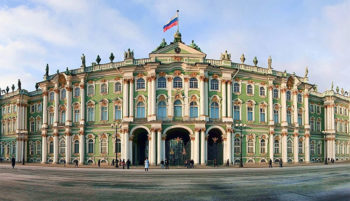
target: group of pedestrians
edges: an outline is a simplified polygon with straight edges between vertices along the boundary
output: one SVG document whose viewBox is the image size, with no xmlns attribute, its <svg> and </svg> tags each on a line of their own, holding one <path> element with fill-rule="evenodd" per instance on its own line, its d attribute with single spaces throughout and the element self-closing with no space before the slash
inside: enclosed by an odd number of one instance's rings
<svg viewBox="0 0 350 201">
<path fill-rule="evenodd" d="M 129 159 L 125 162 L 125 159 L 121 160 L 117 160 L 119 159 L 115 160 L 113 158 L 112 163 L 112 164 L 110 165 L 115 166 L 116 162 L 118 164 L 117 167 L 119 167 L 119 166 L 123 168 L 121 169 L 130 169 L 130 167 L 131 163 Z M 99 159 L 98 162 L 98 167 L 101 167 L 101 159 Z"/>
<path fill-rule="evenodd" d="M 283 162 L 281 158 L 277 161 L 279 162 L 279 165 L 282 169 L 283 165 Z M 269 161 L 269 168 L 273 168 L 272 167 L 273 162 L 271 158 Z"/>
</svg>

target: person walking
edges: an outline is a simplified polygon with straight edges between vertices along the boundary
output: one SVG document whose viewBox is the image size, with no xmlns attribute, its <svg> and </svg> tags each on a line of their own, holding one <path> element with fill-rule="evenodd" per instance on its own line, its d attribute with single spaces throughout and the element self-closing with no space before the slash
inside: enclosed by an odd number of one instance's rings
<svg viewBox="0 0 350 201">
<path fill-rule="evenodd" d="M 272 160 L 270 158 L 269 163 L 269 168 L 272 168 Z"/>
<path fill-rule="evenodd" d="M 66 160 L 63 160 L 64 164 L 64 167 L 66 167 Z"/>
<path fill-rule="evenodd" d="M 162 159 L 161 164 L 161 169 L 164 169 L 164 161 Z"/>
<path fill-rule="evenodd" d="M 78 167 L 78 160 L 75 160 L 75 167 Z"/>
<path fill-rule="evenodd" d="M 114 163 L 115 160 L 113 158 L 112 162 L 112 166 L 114 166 L 115 162 Z"/>
<path fill-rule="evenodd" d="M 217 161 L 218 160 L 214 159 L 214 168 L 217 167 Z"/>
<path fill-rule="evenodd" d="M 147 157 L 144 162 L 145 167 L 145 171 L 147 171 L 148 173 L 149 165 L 149 161 Z"/>
<path fill-rule="evenodd" d="M 98 167 L 100 167 L 101 161 L 99 158 L 98 163 Z"/>
<path fill-rule="evenodd" d="M 11 161 L 12 165 L 12 169 L 13 167 L 14 169 L 15 165 L 16 162 L 14 157 L 13 156 Z"/>
<path fill-rule="evenodd" d="M 229 167 L 229 159 L 227 159 L 226 166 Z"/>
<path fill-rule="evenodd" d="M 169 169 L 169 162 L 166 158 L 165 163 L 166 170 L 167 169 Z"/>
<path fill-rule="evenodd" d="M 130 169 L 130 165 L 131 163 L 129 159 L 128 159 L 126 163 L 127 167 L 127 169 Z"/>
<path fill-rule="evenodd" d="M 281 167 L 282 169 L 283 165 L 283 162 L 281 158 L 279 161 L 280 168 Z"/>
<path fill-rule="evenodd" d="M 125 159 L 123 159 L 122 164 L 123 169 L 125 169 Z"/>
</svg>

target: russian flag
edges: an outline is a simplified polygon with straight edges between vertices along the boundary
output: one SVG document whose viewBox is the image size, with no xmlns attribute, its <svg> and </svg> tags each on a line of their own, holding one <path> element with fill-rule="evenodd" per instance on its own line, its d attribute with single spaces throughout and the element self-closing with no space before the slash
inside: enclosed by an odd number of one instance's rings
<svg viewBox="0 0 350 201">
<path fill-rule="evenodd" d="M 171 19 L 170 20 L 167 24 L 163 26 L 163 32 L 164 32 L 173 27 L 177 25 L 178 25 L 178 15 L 176 15 Z"/>
</svg>

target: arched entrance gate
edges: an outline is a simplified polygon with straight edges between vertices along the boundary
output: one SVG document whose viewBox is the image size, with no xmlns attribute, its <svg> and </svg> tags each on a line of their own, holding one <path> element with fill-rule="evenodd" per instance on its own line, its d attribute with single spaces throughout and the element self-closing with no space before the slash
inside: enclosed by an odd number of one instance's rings
<svg viewBox="0 0 350 201">
<path fill-rule="evenodd" d="M 222 134 L 221 130 L 217 128 L 212 128 L 214 129 L 210 129 L 208 133 L 208 137 L 207 158 L 208 156 L 207 161 L 208 165 L 213 165 L 215 160 L 219 166 L 223 164 L 223 143 Z"/>
<path fill-rule="evenodd" d="M 173 128 L 166 132 L 165 151 L 165 156 L 169 161 L 170 165 L 184 165 L 186 161 L 191 160 L 191 144 L 190 135 L 189 131 L 183 128 Z"/>
<path fill-rule="evenodd" d="M 148 156 L 149 144 L 148 135 L 148 131 L 144 128 L 140 127 L 133 131 L 132 136 L 133 134 L 132 147 L 132 151 L 133 165 L 143 165 L 144 163 L 145 158 L 149 157 Z"/>
</svg>

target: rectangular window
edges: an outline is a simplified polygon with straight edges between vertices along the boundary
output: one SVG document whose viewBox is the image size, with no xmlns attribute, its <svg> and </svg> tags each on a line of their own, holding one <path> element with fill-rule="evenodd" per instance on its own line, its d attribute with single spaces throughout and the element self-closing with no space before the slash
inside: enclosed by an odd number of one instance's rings
<svg viewBox="0 0 350 201">
<path fill-rule="evenodd" d="M 251 107 L 249 107 L 247 108 L 248 112 L 248 119 L 246 120 L 250 121 L 253 121 L 253 108 Z"/>
<path fill-rule="evenodd" d="M 234 106 L 234 120 L 240 120 L 240 106 Z"/>
<path fill-rule="evenodd" d="M 274 123 L 277 123 L 275 124 L 279 123 L 279 114 L 278 110 L 274 110 Z"/>
<path fill-rule="evenodd" d="M 94 108 L 90 107 L 88 109 L 88 121 L 94 121 Z"/>
<path fill-rule="evenodd" d="M 260 122 L 265 122 L 265 109 L 264 108 L 260 108 Z"/>
<path fill-rule="evenodd" d="M 80 121 L 80 110 L 74 110 L 74 120 L 73 120 L 75 123 Z"/>
<path fill-rule="evenodd" d="M 52 113 L 49 113 L 49 125 L 52 125 L 54 121 L 54 113 L 50 112 Z"/>
<path fill-rule="evenodd" d="M 108 119 L 107 107 L 101 107 L 101 121 L 107 121 Z"/>
<path fill-rule="evenodd" d="M 115 120 L 120 120 L 121 118 L 121 106 L 120 105 L 116 105 L 115 108 Z"/>
</svg>

